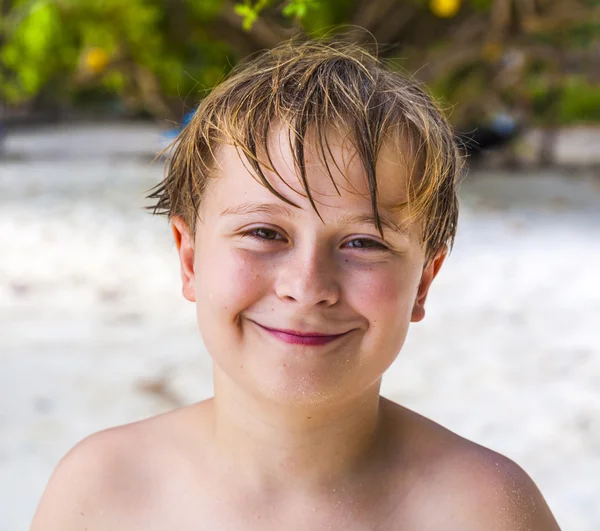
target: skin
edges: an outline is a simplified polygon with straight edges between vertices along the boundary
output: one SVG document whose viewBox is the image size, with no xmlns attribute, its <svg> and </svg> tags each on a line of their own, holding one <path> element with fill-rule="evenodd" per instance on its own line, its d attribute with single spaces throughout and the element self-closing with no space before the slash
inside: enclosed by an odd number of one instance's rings
<svg viewBox="0 0 600 531">
<path fill-rule="evenodd" d="M 340 195 L 309 148 L 306 155 L 308 178 L 321 218 L 316 214 L 302 193 L 282 134 L 272 139 L 272 156 L 282 179 L 266 172 L 276 190 L 299 206 L 295 208 L 278 199 L 253 178 L 232 146 L 223 146 L 216 171 L 201 206 L 195 239 L 181 218 L 171 220 L 180 260 L 183 296 L 195 303 L 201 335 L 214 361 L 215 398 L 150 419 L 98 433 L 82 441 L 58 465 L 37 511 L 31 530 L 183 530 L 317 529 L 386 530 L 555 530 L 559 528 L 537 488 L 525 472 L 507 458 L 464 439 L 412 411 L 379 397 L 381 378 L 402 347 L 410 323 L 422 320 L 428 291 L 447 254 L 443 248 L 426 264 L 417 224 L 403 224 L 402 213 L 391 214 L 389 207 L 403 201 L 402 168 L 389 150 L 383 149 L 377 166 L 380 196 L 390 203 L 381 203 L 381 213 L 402 229 L 385 228 L 383 238 L 366 218 L 372 213 L 364 173 L 350 146 L 334 138 L 332 170 Z M 263 327 L 344 335 L 321 346 L 289 344 Z"/>
</svg>

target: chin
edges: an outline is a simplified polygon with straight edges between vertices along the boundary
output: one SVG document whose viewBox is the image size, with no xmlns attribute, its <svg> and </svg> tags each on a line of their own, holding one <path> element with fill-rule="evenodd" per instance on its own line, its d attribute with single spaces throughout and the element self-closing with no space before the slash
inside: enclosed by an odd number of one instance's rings
<svg viewBox="0 0 600 531">
<path fill-rule="evenodd" d="M 367 391 L 381 376 L 380 367 L 365 367 L 358 363 L 361 358 L 359 353 L 353 356 L 346 356 L 343 360 L 339 355 L 332 361 L 333 355 L 327 361 L 303 358 L 297 349 L 283 349 L 278 352 L 267 352 L 263 347 L 262 351 L 244 356 L 245 363 L 241 364 L 231 359 L 214 359 L 220 370 L 224 372 L 235 389 L 260 401 L 265 401 L 274 405 L 294 408 L 313 407 L 341 402 Z M 223 386 L 218 389 L 227 391 Z"/>
<path fill-rule="evenodd" d="M 381 341 L 371 342 L 376 338 L 365 337 L 365 331 L 353 333 L 338 343 L 314 346 L 290 344 L 280 340 L 242 319 L 241 325 L 231 329 L 219 326 L 213 321 L 211 326 L 203 326 L 205 344 L 215 362 L 215 393 L 232 393 L 250 396 L 257 400 L 288 407 L 312 407 L 340 402 L 370 391 L 396 357 L 397 351 L 382 355 Z M 222 338 L 230 338 L 225 343 Z"/>
</svg>

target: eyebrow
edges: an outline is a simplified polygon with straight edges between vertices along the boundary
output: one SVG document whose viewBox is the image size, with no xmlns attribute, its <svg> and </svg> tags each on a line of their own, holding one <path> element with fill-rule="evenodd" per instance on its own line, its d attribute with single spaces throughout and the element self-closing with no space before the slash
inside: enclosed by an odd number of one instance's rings
<svg viewBox="0 0 600 531">
<path fill-rule="evenodd" d="M 290 218 L 295 218 L 295 213 L 290 210 L 290 209 L 275 203 L 244 203 L 236 206 L 227 208 L 221 212 L 221 216 L 230 216 L 237 215 L 235 216 L 254 214 L 258 213 L 275 215 L 276 216 L 282 216 Z"/>
<path fill-rule="evenodd" d="M 221 216 L 237 216 L 254 214 L 258 213 L 291 218 L 295 218 L 295 212 L 289 208 L 279 204 L 273 203 L 244 203 L 242 204 L 227 208 L 221 212 Z M 375 225 L 375 219 L 372 213 L 366 214 L 345 214 L 337 218 L 338 222 L 343 225 L 360 224 L 366 224 Z M 397 222 L 384 212 L 379 212 L 379 218 L 381 225 L 391 231 L 404 236 L 411 236 L 407 227 Z"/>
<path fill-rule="evenodd" d="M 381 226 L 391 231 L 404 236 L 411 236 L 407 227 L 397 222 L 389 215 L 380 211 L 379 214 L 379 219 Z M 369 224 L 375 226 L 375 218 L 372 213 L 368 214 L 351 214 L 342 216 L 338 218 L 342 224 Z"/>
</svg>

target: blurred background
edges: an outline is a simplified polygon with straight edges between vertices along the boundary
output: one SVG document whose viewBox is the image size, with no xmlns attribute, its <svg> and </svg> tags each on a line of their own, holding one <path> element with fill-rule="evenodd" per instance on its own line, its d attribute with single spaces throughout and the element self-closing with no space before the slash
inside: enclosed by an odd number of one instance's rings
<svg viewBox="0 0 600 531">
<path fill-rule="evenodd" d="M 600 530 L 600 37 L 600 0 L 127 0 L 0 0 L 0 500 L 0 531 L 26 530 L 50 474 L 60 457 L 79 440 L 94 431 L 132 421 L 212 395 L 210 359 L 197 332 L 194 308 L 181 297 L 177 258 L 166 221 L 144 212 L 144 194 L 163 177 L 163 161 L 154 156 L 177 132 L 200 100 L 243 57 L 297 35 L 379 43 L 379 54 L 397 68 L 425 83 L 442 105 L 468 151 L 470 171 L 461 188 L 461 217 L 456 247 L 434 285 L 425 322 L 413 326 L 405 348 L 384 379 L 384 394 L 461 434 L 512 458 L 535 479 L 564 530 Z"/>
</svg>

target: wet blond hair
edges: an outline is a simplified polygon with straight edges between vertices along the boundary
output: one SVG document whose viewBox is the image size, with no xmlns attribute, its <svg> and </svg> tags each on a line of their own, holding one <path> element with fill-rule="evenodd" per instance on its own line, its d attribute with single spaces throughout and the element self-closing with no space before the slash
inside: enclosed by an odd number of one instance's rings
<svg viewBox="0 0 600 531">
<path fill-rule="evenodd" d="M 456 187 L 464 165 L 452 129 L 430 96 L 407 76 L 390 70 L 373 54 L 358 45 L 315 42 L 288 42 L 237 65 L 227 79 L 214 88 L 201 102 L 190 121 L 173 144 L 164 179 L 147 197 L 155 202 L 150 208 L 156 214 L 182 217 L 194 235 L 200 204 L 210 178 L 214 175 L 220 148 L 224 143 L 233 145 L 260 182 L 276 196 L 288 204 L 298 206 L 276 191 L 264 174 L 265 168 L 278 174 L 271 161 L 269 140 L 273 130 L 285 125 L 299 180 L 312 206 L 318 214 L 318 208 L 306 178 L 305 150 L 310 139 L 339 193 L 328 163 L 332 153 L 329 142 L 331 131 L 341 132 L 352 143 L 366 174 L 376 228 L 382 233 L 378 207 L 379 203 L 376 165 L 382 145 L 391 141 L 405 170 L 398 178 L 406 182 L 406 202 L 393 206 L 399 210 L 407 207 L 409 218 L 420 222 L 422 242 L 428 259 L 445 245 L 452 246 L 455 237 L 458 212 Z"/>
</svg>

